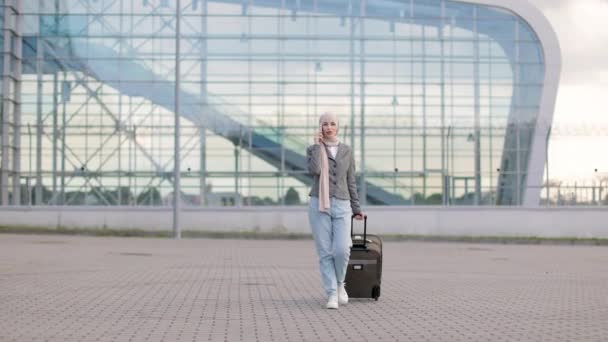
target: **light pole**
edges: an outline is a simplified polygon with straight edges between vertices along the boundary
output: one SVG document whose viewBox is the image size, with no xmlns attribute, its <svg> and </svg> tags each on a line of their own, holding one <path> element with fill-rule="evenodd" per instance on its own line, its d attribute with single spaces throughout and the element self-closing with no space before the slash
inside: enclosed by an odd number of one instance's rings
<svg viewBox="0 0 608 342">
<path fill-rule="evenodd" d="M 452 201 L 452 198 L 454 194 L 452 183 L 452 177 L 449 173 L 454 171 L 450 169 L 450 158 L 454 156 L 450 152 L 450 147 L 454 145 L 450 143 L 450 139 L 452 135 L 452 125 L 448 125 L 447 130 L 445 148 L 445 167 L 443 168 L 444 178 L 446 183 L 444 187 L 444 193 L 447 193 L 447 199 L 444 200 L 444 205 L 449 206 Z"/>
<path fill-rule="evenodd" d="M 174 180 L 173 203 L 173 236 L 176 240 L 181 238 L 181 232 L 179 224 L 180 204 L 180 133 L 179 97 L 180 71 L 180 63 L 179 59 L 180 55 L 180 9 L 181 7 L 180 0 L 176 0 L 176 21 L 175 66 L 175 72 L 174 117 L 175 121 L 174 142 Z"/>
<path fill-rule="evenodd" d="M 550 203 L 550 192 L 549 171 L 549 160 L 548 156 L 549 152 L 549 141 L 551 130 L 551 126 L 549 126 L 546 137 L 545 146 L 545 153 L 546 173 L 546 183 L 545 183 L 547 188 L 546 190 L 546 194 L 547 200 L 546 198 L 547 207 Z"/>
<path fill-rule="evenodd" d="M 605 179 L 600 178 L 599 180 L 598 191 L 599 198 L 598 199 L 598 204 L 600 207 L 603 203 L 602 194 L 603 192 L 604 182 L 607 180 Z"/>
<path fill-rule="evenodd" d="M 31 126 L 28 122 L 27 127 L 28 131 L 28 135 L 29 159 L 28 175 L 26 179 L 27 180 L 26 185 L 27 183 L 27 196 L 28 206 L 32 206 L 31 195 L 30 182 L 32 170 L 32 139 Z"/>
<path fill-rule="evenodd" d="M 594 170 L 594 177 L 592 187 L 592 204 L 596 204 L 600 201 L 596 202 L 596 181 L 598 178 L 597 173 L 598 169 L 596 167 Z"/>
</svg>

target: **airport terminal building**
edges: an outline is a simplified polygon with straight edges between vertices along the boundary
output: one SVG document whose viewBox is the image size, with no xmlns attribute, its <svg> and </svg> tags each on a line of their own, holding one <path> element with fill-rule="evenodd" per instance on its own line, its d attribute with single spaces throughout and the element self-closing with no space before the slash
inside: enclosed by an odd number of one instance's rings
<svg viewBox="0 0 608 342">
<path fill-rule="evenodd" d="M 236 206 L 306 204 L 311 177 L 306 170 L 305 150 L 318 128 L 318 115 L 329 110 L 340 117 L 340 140 L 354 148 L 361 200 L 368 205 L 473 205 L 538 206 L 544 177 L 547 144 L 560 74 L 560 49 L 554 32 L 540 12 L 524 0 L 472 0 L 468 1 L 426 0 L 1 0 L 2 51 L 0 205 L 171 205 L 174 175 L 175 113 L 181 118 L 179 135 L 182 202 L 187 206 Z"/>
</svg>

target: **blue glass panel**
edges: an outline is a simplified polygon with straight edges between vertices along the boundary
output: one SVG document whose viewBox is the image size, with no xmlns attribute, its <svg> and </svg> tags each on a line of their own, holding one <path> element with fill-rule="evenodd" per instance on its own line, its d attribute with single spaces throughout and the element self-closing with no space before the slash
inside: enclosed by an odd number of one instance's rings
<svg viewBox="0 0 608 342">
<path fill-rule="evenodd" d="M 266 16 L 262 17 L 249 17 L 250 24 L 243 26 L 248 28 L 252 34 L 275 34 L 277 31 L 278 21 L 278 17 L 269 17 Z"/>
<path fill-rule="evenodd" d="M 365 32 L 366 36 L 388 36 L 391 34 L 390 30 L 391 28 L 390 23 L 383 20 L 369 19 L 365 19 Z"/>
<path fill-rule="evenodd" d="M 211 55 L 224 54 L 246 53 L 248 47 L 247 43 L 241 41 L 236 39 L 230 39 L 220 40 L 212 39 L 207 41 L 207 47 Z M 261 42 L 254 44 L 254 46 L 260 48 L 265 44 Z"/>
<path fill-rule="evenodd" d="M 491 73 L 492 79 L 493 81 L 502 80 L 511 80 L 513 76 L 513 73 L 511 68 L 511 64 L 503 62 L 504 63 L 495 63 L 491 64 Z"/>
<path fill-rule="evenodd" d="M 525 63 L 543 63 L 543 58 L 542 51 L 538 43 L 519 42 L 519 61 Z"/>
<path fill-rule="evenodd" d="M 413 6 L 413 14 L 415 18 L 441 18 L 441 1 L 437 0 L 415 0 Z"/>
<path fill-rule="evenodd" d="M 535 83 L 542 84 L 544 76 L 544 65 L 540 64 L 521 64 L 519 67 L 521 72 L 520 79 L 522 83 Z"/>
<path fill-rule="evenodd" d="M 542 93 L 542 89 L 543 89 L 542 85 L 522 85 L 520 84 L 515 87 L 519 95 L 517 98 L 519 100 L 517 105 L 524 106 L 531 106 L 538 105 Z"/>
<path fill-rule="evenodd" d="M 506 11 L 506 10 L 494 7 L 477 5 L 477 19 L 502 20 L 513 20 L 515 16 L 510 12 Z"/>
<path fill-rule="evenodd" d="M 511 41 L 515 41 L 515 28 L 516 22 L 514 18 L 502 19 L 501 20 L 495 19 L 486 18 L 482 19 L 480 18 L 477 24 L 478 32 L 486 36 L 492 40 L 503 41 L 501 42 Z"/>
<path fill-rule="evenodd" d="M 473 30 L 473 26 L 474 10 L 475 6 L 470 4 L 460 3 L 446 2 L 445 9 L 445 22 L 463 29 Z"/>
<path fill-rule="evenodd" d="M 458 3 L 454 2 L 446 1 L 445 7 L 446 11 L 446 17 L 452 17 L 464 20 L 473 20 L 474 15 L 474 11 L 475 5 L 466 3 Z"/>
<path fill-rule="evenodd" d="M 366 17 L 387 18 L 391 18 L 396 19 L 402 17 L 402 18 L 409 17 L 409 3 L 407 4 L 389 1 L 374 1 L 368 3 L 366 10 Z"/>
<path fill-rule="evenodd" d="M 40 18 L 40 34 L 44 36 L 45 35 L 56 35 L 58 30 L 57 26 L 58 17 L 54 15 L 41 15 Z"/>
<path fill-rule="evenodd" d="M 65 16 L 47 15 L 40 15 L 40 30 L 42 35 L 66 35 L 87 34 L 88 32 L 87 25 L 88 27 L 88 16 L 84 15 L 69 15 Z"/>
<path fill-rule="evenodd" d="M 248 18 L 243 16 L 209 16 L 207 20 L 208 22 L 208 26 L 207 30 L 208 34 L 232 34 L 239 35 L 242 33 L 247 31 L 248 23 Z M 276 31 L 276 26 L 274 28 Z"/>
<path fill-rule="evenodd" d="M 428 18 L 424 19 L 419 19 L 421 20 L 416 19 L 416 24 L 425 26 L 425 36 L 439 37 L 438 36 L 438 30 L 437 28 L 442 26 L 443 22 L 441 18 Z"/>
<path fill-rule="evenodd" d="M 217 2 L 219 1 L 209 1 L 207 5 L 207 10 L 210 15 L 214 15 L 219 14 L 225 15 L 229 14 L 236 15 L 242 15 L 242 1 L 233 1 L 237 4 L 230 4 L 226 3 L 232 1 Z M 258 2 L 260 1 L 256 1 L 256 3 Z"/>
<path fill-rule="evenodd" d="M 519 40 L 522 41 L 538 41 L 538 39 L 535 33 L 533 32 L 528 24 L 520 19 L 518 22 L 519 36 Z"/>
</svg>

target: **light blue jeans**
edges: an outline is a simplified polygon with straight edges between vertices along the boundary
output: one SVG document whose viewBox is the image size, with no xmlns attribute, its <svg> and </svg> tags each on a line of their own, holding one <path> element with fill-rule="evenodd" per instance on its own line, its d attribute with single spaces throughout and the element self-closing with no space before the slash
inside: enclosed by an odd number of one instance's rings
<svg viewBox="0 0 608 342">
<path fill-rule="evenodd" d="M 350 254 L 350 248 L 352 244 L 350 233 L 350 221 L 352 213 L 349 200 L 343 200 L 332 197 L 330 201 L 331 208 L 329 213 L 319 211 L 319 201 L 318 197 L 311 197 L 308 210 L 309 221 L 314 239 L 317 253 L 319 258 L 319 263 L 322 282 L 325 292 L 328 297 L 336 294 L 338 284 L 344 282 Z"/>
</svg>

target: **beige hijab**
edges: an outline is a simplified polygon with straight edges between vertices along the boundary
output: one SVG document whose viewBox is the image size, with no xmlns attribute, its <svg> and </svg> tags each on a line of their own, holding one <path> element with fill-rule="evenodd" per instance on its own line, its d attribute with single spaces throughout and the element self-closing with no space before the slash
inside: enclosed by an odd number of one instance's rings
<svg viewBox="0 0 608 342">
<path fill-rule="evenodd" d="M 320 167 L 319 190 L 319 211 L 329 213 L 330 209 L 329 186 L 329 168 L 328 157 L 326 149 L 326 146 L 334 146 L 339 144 L 339 139 L 338 141 L 337 136 L 339 125 L 338 119 L 333 113 L 325 113 L 319 117 L 319 125 L 322 131 L 323 124 L 326 122 L 335 122 L 337 127 L 336 131 L 336 135 L 332 140 L 324 137 L 320 147 Z"/>
</svg>

